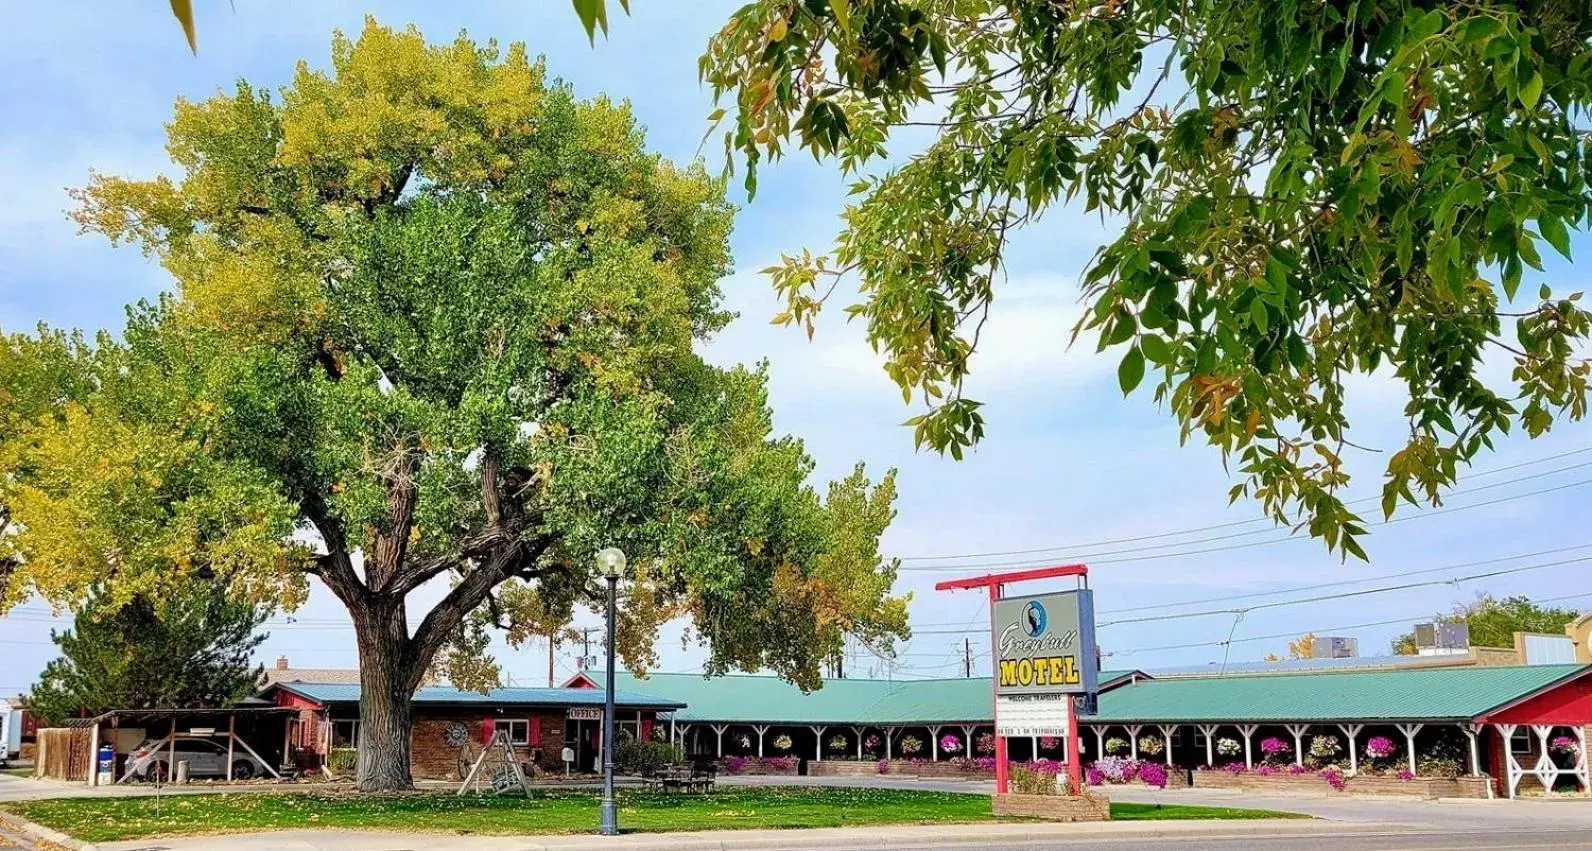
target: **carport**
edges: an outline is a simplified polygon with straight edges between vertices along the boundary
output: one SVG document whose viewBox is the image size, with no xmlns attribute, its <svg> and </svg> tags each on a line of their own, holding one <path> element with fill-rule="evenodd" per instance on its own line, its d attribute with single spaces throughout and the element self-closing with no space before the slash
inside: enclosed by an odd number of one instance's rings
<svg viewBox="0 0 1592 851">
<path fill-rule="evenodd" d="M 177 740 L 182 739 L 202 739 L 226 743 L 225 778 L 233 779 L 235 757 L 240 751 L 252 757 L 273 777 L 279 779 L 280 754 L 274 759 L 267 759 L 248 742 L 280 742 L 285 753 L 289 721 L 297 715 L 291 708 L 245 705 L 228 708 L 117 709 L 86 720 L 89 730 L 88 751 L 89 757 L 88 786 L 99 785 L 97 754 L 102 741 L 110 741 L 119 757 L 130 751 L 125 733 L 141 729 L 135 735 L 144 740 L 156 739 L 153 749 L 167 748 L 166 764 L 175 772 Z M 132 776 L 133 762 L 127 759 L 127 764 L 115 781 L 120 784 Z M 271 746 L 261 746 L 269 754 L 276 752 Z"/>
</svg>

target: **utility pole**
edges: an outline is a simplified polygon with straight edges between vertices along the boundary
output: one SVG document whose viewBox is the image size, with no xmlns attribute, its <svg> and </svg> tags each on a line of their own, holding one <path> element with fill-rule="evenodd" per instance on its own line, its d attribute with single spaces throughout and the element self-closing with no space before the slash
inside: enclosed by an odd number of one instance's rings
<svg viewBox="0 0 1592 851">
<path fill-rule="evenodd" d="M 556 631 L 549 633 L 547 637 L 548 643 L 547 666 L 547 681 L 549 689 L 555 686 L 555 681 L 554 660 L 556 641 Z"/>
<path fill-rule="evenodd" d="M 590 650 L 591 636 L 593 633 L 600 632 L 601 628 L 584 628 L 580 630 L 583 648 L 580 669 L 584 673 L 587 662 L 590 658 Z"/>
<path fill-rule="evenodd" d="M 970 639 L 964 636 L 964 678 L 972 678 L 972 657 L 970 643 Z"/>
</svg>

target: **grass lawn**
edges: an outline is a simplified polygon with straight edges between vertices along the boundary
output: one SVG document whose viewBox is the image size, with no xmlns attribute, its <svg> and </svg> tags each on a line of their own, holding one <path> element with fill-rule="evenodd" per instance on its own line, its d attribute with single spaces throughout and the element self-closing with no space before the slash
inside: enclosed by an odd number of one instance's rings
<svg viewBox="0 0 1592 851">
<path fill-rule="evenodd" d="M 309 827 L 387 829 L 426 832 L 500 834 L 594 833 L 598 820 L 598 795 L 582 792 L 548 792 L 532 798 L 415 794 L 377 797 L 262 793 L 186 795 L 156 797 L 56 799 L 5 804 L 7 810 L 85 841 L 95 842 L 190 834 L 236 832 Z M 749 828 L 806 828 L 890 824 L 962 823 L 992 820 L 988 797 L 927 791 L 818 787 L 765 787 L 722 790 L 708 795 L 621 793 L 620 823 L 625 831 L 674 831 Z M 1214 819 L 1296 817 L 1291 814 L 1223 808 L 1112 804 L 1113 816 L 1122 819 Z"/>
<path fill-rule="evenodd" d="M 34 774 L 34 768 L 5 768 L 0 770 L 0 774 L 18 777 L 26 777 L 31 778 Z"/>
</svg>

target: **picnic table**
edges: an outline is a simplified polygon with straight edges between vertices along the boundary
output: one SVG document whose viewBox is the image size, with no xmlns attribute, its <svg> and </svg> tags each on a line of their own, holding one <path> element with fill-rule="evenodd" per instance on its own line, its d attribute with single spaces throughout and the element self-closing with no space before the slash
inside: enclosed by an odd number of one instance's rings
<svg viewBox="0 0 1592 851">
<path fill-rule="evenodd" d="M 648 790 L 665 791 L 705 792 L 712 790 L 716 782 L 716 765 L 707 764 L 671 764 L 643 775 Z"/>
</svg>

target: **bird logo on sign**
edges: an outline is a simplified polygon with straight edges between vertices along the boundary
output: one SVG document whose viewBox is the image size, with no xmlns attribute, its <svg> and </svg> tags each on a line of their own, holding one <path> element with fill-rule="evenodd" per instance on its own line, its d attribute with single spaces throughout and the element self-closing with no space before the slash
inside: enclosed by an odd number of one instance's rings
<svg viewBox="0 0 1592 851">
<path fill-rule="evenodd" d="M 1045 632 L 1047 625 L 1047 615 L 1044 607 L 1038 600 L 1028 601 L 1024 611 L 1024 624 L 1025 630 L 1030 638 L 1038 638 Z"/>
</svg>

